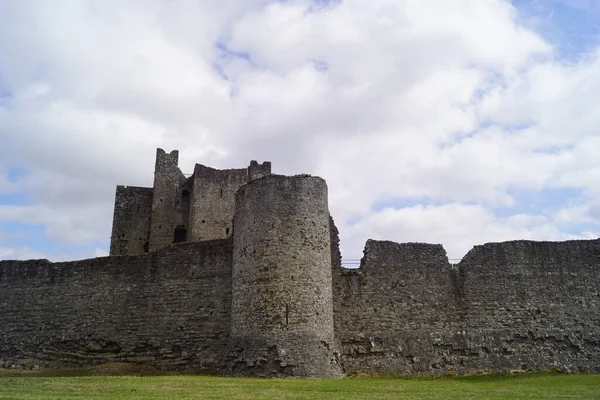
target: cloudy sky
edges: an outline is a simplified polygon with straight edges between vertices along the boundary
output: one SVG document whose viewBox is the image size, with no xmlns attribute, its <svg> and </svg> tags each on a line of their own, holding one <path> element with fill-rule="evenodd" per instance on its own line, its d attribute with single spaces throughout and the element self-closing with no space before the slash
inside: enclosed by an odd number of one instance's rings
<svg viewBox="0 0 600 400">
<path fill-rule="evenodd" d="M 360 258 L 366 238 L 443 243 L 450 258 L 459 259 L 475 244 L 516 239 L 557 240 L 598 237 L 600 232 L 600 2 L 593 0 L 380 0 L 315 1 L 218 0 L 0 0 L 0 259 L 47 258 L 53 260 L 86 258 L 108 254 L 115 184 L 151 186 L 156 147 L 180 150 L 180 168 L 191 173 L 196 162 L 220 168 L 243 168 L 252 159 L 272 161 L 275 174 L 312 173 L 326 178 L 330 189 L 330 208 L 341 232 L 343 257 Z"/>
</svg>

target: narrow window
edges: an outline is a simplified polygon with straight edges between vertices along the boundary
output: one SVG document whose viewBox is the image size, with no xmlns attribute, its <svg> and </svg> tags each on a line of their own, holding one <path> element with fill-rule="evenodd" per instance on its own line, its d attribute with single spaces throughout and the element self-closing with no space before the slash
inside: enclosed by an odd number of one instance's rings
<svg viewBox="0 0 600 400">
<path fill-rule="evenodd" d="M 229 235 L 230 229 L 231 228 L 226 228 L 226 235 Z"/>
<path fill-rule="evenodd" d="M 145 242 L 144 246 L 143 247 L 144 252 L 147 253 L 149 252 L 149 242 Z"/>
<path fill-rule="evenodd" d="M 286 326 L 288 325 L 289 321 L 289 312 L 288 305 L 289 304 L 285 303 L 285 322 Z"/>
<path fill-rule="evenodd" d="M 178 243 L 185 242 L 187 238 L 187 231 L 185 227 L 181 225 L 175 228 L 174 234 L 174 238 L 173 243 Z"/>
</svg>

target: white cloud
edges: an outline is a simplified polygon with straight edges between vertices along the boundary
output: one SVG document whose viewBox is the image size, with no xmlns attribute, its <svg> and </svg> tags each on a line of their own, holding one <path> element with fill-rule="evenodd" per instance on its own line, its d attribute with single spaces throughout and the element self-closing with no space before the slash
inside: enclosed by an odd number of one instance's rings
<svg viewBox="0 0 600 400">
<path fill-rule="evenodd" d="M 0 260 L 20 260 L 37 259 L 44 258 L 41 253 L 31 248 L 25 246 L 7 247 L 0 246 Z"/>
<path fill-rule="evenodd" d="M 440 206 L 426 206 L 420 205 L 398 209 L 387 208 L 373 213 L 366 218 L 348 228 L 342 245 L 345 254 L 359 255 L 362 249 L 364 236 L 379 240 L 391 240 L 399 242 L 425 242 L 443 244 L 450 259 L 461 259 L 474 245 L 494 241 L 523 240 L 559 240 L 582 239 L 597 237 L 598 233 L 586 232 L 576 235 L 563 232 L 546 216 L 518 214 L 507 217 L 498 217 L 480 205 L 468 205 L 453 203 Z"/>
<path fill-rule="evenodd" d="M 0 104 L 0 192 L 19 190 L 29 198 L 26 205 L 0 205 L 0 224 L 7 221 L 43 224 L 50 239 L 63 243 L 91 243 L 109 238 L 115 184 L 151 185 L 155 147 L 180 150 L 182 170 L 191 172 L 194 161 L 221 168 L 242 167 L 251 159 L 272 160 L 275 173 L 315 173 L 328 179 L 331 209 L 341 233 L 346 256 L 357 256 L 368 237 L 407 241 L 440 241 L 455 255 L 477 242 L 522 238 L 559 239 L 592 235 L 595 228 L 575 233 L 577 224 L 598 224 L 597 203 L 600 162 L 594 150 L 600 146 L 595 97 L 600 90 L 600 58 L 597 51 L 570 63 L 557 59 L 553 46 L 522 25 L 513 6 L 506 0 L 474 0 L 434 2 L 405 0 L 347 1 L 320 7 L 309 1 L 159 1 L 62 1 L 49 4 L 32 1 L 7 2 L 0 4 L 0 53 L 11 56 L 0 59 L 0 92 L 10 92 L 11 99 Z M 575 204 L 557 204 L 558 214 L 522 212 L 516 191 L 542 191 L 546 189 L 573 189 L 581 192 Z M 5 183 L 9 168 L 17 166 L 28 171 L 18 182 Z M 514 217 L 496 217 L 496 207 L 512 208 Z"/>
<path fill-rule="evenodd" d="M 111 205 L 106 203 L 101 206 L 94 206 L 94 202 L 87 202 L 76 208 L 76 212 L 72 212 L 70 207 L 56 205 L 52 207 L 44 205 L 0 205 L 0 221 L 17 222 L 34 225 L 39 224 L 45 226 L 48 237 L 60 243 L 76 244 L 83 244 L 101 239 L 106 239 L 110 236 L 111 218 L 106 218 L 106 214 L 110 215 Z M 106 237 L 100 237 L 103 233 Z"/>
<path fill-rule="evenodd" d="M 94 252 L 94 257 L 104 257 L 109 255 L 109 252 L 105 249 L 100 248 L 96 248 Z"/>
</svg>

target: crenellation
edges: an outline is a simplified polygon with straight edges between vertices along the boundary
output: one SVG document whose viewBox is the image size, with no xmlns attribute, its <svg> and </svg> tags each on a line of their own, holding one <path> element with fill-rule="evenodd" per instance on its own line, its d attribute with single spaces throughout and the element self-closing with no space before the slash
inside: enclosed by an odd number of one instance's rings
<svg viewBox="0 0 600 400">
<path fill-rule="evenodd" d="M 343 268 L 338 231 L 328 209 L 327 186 L 323 179 L 304 174 L 293 176 L 271 175 L 270 163 L 251 162 L 249 168 L 218 170 L 197 163 L 193 175 L 186 179 L 178 168 L 178 151 L 157 150 L 154 188 L 117 186 L 110 257 L 58 263 L 46 260 L 0 261 L 0 368 L 26 368 L 89 365 L 107 362 L 145 363 L 163 369 L 195 369 L 229 375 L 262 376 L 339 377 L 346 373 L 433 375 L 561 368 L 566 371 L 600 372 L 600 239 L 559 242 L 514 241 L 476 246 L 458 264 L 450 265 L 443 245 L 367 240 L 359 269 Z"/>
<path fill-rule="evenodd" d="M 252 160 L 249 165 L 247 175 L 248 173 L 248 183 L 255 180 L 266 176 L 271 175 L 271 162 L 266 161 L 260 164 L 256 160 Z"/>
</svg>

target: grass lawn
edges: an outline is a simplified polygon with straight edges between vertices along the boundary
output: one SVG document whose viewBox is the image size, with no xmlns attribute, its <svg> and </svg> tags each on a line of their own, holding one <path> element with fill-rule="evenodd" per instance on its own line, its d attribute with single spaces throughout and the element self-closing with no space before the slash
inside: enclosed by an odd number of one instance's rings
<svg viewBox="0 0 600 400">
<path fill-rule="evenodd" d="M 82 376 L 60 377 L 0 373 L 0 399 L 229 399 L 414 399 L 600 399 L 600 375 L 525 374 L 516 376 L 506 375 L 497 375 L 442 378 L 394 378 L 386 379 L 364 378 L 351 378 L 339 380 L 273 379 L 226 378 L 188 375 L 152 376 Z"/>
</svg>

